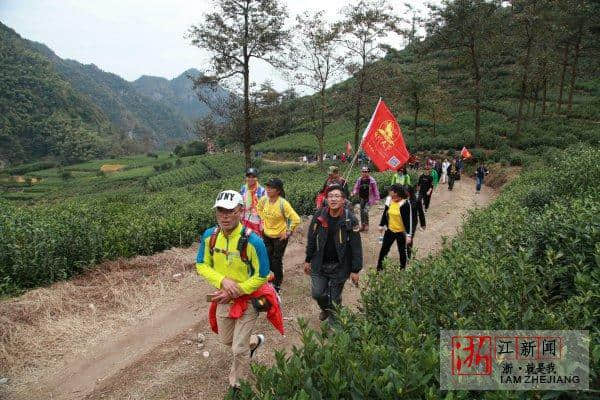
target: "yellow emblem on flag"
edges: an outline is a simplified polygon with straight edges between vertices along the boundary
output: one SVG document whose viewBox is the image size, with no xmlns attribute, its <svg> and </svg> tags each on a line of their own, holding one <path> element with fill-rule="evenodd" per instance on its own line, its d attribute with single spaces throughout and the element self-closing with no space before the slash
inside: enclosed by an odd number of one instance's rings
<svg viewBox="0 0 600 400">
<path fill-rule="evenodd" d="M 384 147 L 389 149 L 389 148 L 393 147 L 394 143 L 394 124 L 391 120 L 387 120 L 382 122 L 376 132 L 376 133 L 379 138 L 379 143 Z"/>
</svg>

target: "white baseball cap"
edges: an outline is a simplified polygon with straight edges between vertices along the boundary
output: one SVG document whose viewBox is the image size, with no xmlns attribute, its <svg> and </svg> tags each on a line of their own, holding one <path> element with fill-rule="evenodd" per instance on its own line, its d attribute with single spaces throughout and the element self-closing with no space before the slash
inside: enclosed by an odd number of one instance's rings
<svg viewBox="0 0 600 400">
<path fill-rule="evenodd" d="M 237 191 L 231 190 L 226 190 L 219 193 L 214 204 L 213 208 L 221 207 L 227 209 L 233 209 L 238 206 L 243 204 L 243 199 L 241 195 Z"/>
</svg>

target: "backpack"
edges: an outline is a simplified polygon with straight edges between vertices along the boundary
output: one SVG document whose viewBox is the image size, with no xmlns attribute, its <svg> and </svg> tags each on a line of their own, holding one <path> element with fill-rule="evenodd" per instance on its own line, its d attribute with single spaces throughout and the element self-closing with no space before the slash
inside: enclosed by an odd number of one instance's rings
<svg viewBox="0 0 600 400">
<path fill-rule="evenodd" d="M 254 232 L 251 229 L 244 226 L 242 226 L 242 231 L 239 239 L 237 245 L 237 249 L 240 254 L 241 260 L 246 264 L 250 271 L 250 275 L 253 275 L 254 271 L 251 262 L 248 257 L 247 252 L 247 247 L 250 235 Z M 220 226 L 217 226 L 212 233 L 209 239 L 209 252 L 212 257 L 214 254 L 214 250 L 216 242 L 218 235 L 221 231 Z"/>
</svg>

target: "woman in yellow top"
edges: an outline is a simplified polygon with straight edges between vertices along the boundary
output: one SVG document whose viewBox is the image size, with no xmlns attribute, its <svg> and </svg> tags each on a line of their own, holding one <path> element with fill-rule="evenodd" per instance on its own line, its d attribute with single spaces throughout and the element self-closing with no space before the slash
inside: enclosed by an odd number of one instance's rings
<svg viewBox="0 0 600 400">
<path fill-rule="evenodd" d="M 413 220 L 412 207 L 406 196 L 406 193 L 402 186 L 395 184 L 390 187 L 390 202 L 386 205 L 379 225 L 382 232 L 387 226 L 383 239 L 382 246 L 379 255 L 377 266 L 378 271 L 382 270 L 383 259 L 387 256 L 392 245 L 396 241 L 399 252 L 401 267 L 405 268 L 407 260 L 407 246 L 412 242 Z"/>
<path fill-rule="evenodd" d="M 270 268 L 274 275 L 273 286 L 278 293 L 280 292 L 283 275 L 283 257 L 289 238 L 300 222 L 300 218 L 290 204 L 284 197 L 283 182 L 277 178 L 271 178 L 266 184 L 266 196 L 259 201 L 257 209 L 263 224 L 263 240 L 267 249 L 270 264 Z"/>
</svg>

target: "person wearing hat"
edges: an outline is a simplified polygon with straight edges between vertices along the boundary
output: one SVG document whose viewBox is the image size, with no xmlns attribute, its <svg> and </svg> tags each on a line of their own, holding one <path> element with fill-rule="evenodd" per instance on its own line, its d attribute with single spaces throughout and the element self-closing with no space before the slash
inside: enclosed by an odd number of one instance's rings
<svg viewBox="0 0 600 400">
<path fill-rule="evenodd" d="M 207 229 L 204 233 L 200 241 L 196 262 L 197 273 L 218 290 L 211 295 L 211 301 L 217 304 L 216 314 L 218 323 L 218 330 L 222 343 L 232 348 L 233 360 L 229 376 L 229 385 L 234 388 L 239 387 L 241 379 L 247 379 L 250 357 L 264 341 L 264 335 L 253 335 L 252 332 L 259 312 L 249 305 L 241 316 L 232 317 L 231 311 L 237 301 L 249 297 L 260 289 L 267 290 L 271 286 L 266 284 L 269 272 L 269 261 L 265 245 L 259 236 L 241 224 L 243 212 L 243 198 L 237 191 L 226 190 L 219 193 L 214 204 L 217 226 Z M 239 249 L 239 242 L 245 243 L 244 249 Z"/>
<path fill-rule="evenodd" d="M 371 176 L 369 167 L 364 166 L 361 170 L 361 175 L 356 182 L 353 189 L 352 195 L 358 195 L 360 201 L 361 217 L 361 224 L 360 231 L 368 232 L 369 219 L 368 218 L 369 206 L 376 204 L 380 200 L 380 196 L 376 180 Z"/>
<path fill-rule="evenodd" d="M 251 229 L 259 235 L 262 235 L 262 224 L 257 210 L 257 206 L 260 199 L 265 196 L 266 193 L 265 188 L 258 184 L 258 169 L 250 167 L 246 171 L 246 182 L 241 186 L 240 193 L 243 199 L 244 211 L 242 219 L 242 224 Z"/>
<path fill-rule="evenodd" d="M 337 185 L 341 187 L 346 199 L 349 197 L 349 192 L 347 182 L 340 174 L 338 166 L 330 166 L 328 170 L 329 174 L 322 188 L 318 194 L 316 198 L 316 204 L 317 210 L 323 206 L 323 201 L 326 205 L 326 200 L 328 188 L 334 185 Z"/>
<path fill-rule="evenodd" d="M 269 258 L 270 268 L 274 275 L 273 286 L 279 294 L 283 278 L 283 257 L 289 238 L 301 221 L 300 218 L 289 202 L 284 198 L 285 194 L 282 181 L 277 178 L 270 178 L 266 184 L 266 196 L 259 201 L 258 208 L 258 212 L 263 225 L 263 240 L 265 244 Z"/>
</svg>

